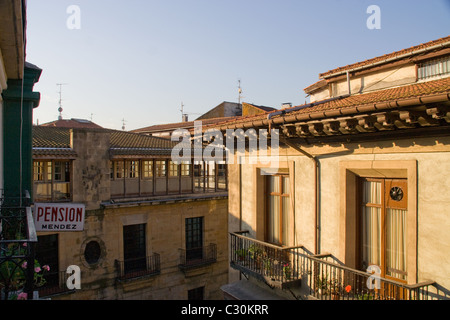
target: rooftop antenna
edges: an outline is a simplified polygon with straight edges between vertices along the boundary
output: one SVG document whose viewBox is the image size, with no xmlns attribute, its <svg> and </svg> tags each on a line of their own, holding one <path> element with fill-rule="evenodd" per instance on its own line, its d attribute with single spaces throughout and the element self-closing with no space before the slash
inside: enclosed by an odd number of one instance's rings
<svg viewBox="0 0 450 320">
<path fill-rule="evenodd" d="M 57 86 L 59 86 L 59 107 L 58 109 L 59 113 L 58 120 L 62 120 L 63 119 L 62 114 L 63 109 L 62 106 L 62 86 L 64 85 L 68 85 L 65 83 L 57 83 Z"/>
<path fill-rule="evenodd" d="M 188 120 L 188 116 L 185 112 L 184 114 L 184 105 L 182 101 L 181 103 L 181 109 L 180 109 L 182 116 L 182 122 L 187 122 Z"/>
<path fill-rule="evenodd" d="M 241 104 L 241 99 L 243 98 L 242 95 L 241 81 L 239 78 L 238 83 L 238 103 Z"/>
<path fill-rule="evenodd" d="M 125 119 L 122 119 L 122 130 L 125 130 L 125 121 L 126 123 Z"/>
</svg>

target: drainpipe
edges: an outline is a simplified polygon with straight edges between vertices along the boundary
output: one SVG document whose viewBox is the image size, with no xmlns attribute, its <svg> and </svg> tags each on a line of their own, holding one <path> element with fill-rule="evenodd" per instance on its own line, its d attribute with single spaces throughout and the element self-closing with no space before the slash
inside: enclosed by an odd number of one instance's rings
<svg viewBox="0 0 450 320">
<path fill-rule="evenodd" d="M 314 169 L 314 199 L 315 203 L 314 205 L 315 209 L 314 238 L 314 253 L 319 255 L 320 247 L 320 227 L 319 223 L 320 209 L 319 199 L 320 177 L 320 170 L 319 161 L 316 156 L 314 156 L 309 153 L 301 148 L 290 142 L 284 137 L 279 136 L 280 141 L 286 145 L 298 151 L 309 158 L 313 161 Z"/>
</svg>

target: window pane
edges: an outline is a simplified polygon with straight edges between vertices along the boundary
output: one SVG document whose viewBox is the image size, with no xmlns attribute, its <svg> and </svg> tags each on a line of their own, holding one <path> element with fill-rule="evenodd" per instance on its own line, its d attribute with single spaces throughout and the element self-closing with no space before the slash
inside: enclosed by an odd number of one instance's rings
<svg viewBox="0 0 450 320">
<path fill-rule="evenodd" d="M 268 222 L 267 229 L 267 234 L 268 238 L 267 241 L 273 243 L 280 243 L 280 197 L 273 195 L 269 197 L 269 203 L 267 224 Z"/>
<path fill-rule="evenodd" d="M 143 175 L 144 178 L 148 178 L 152 177 L 153 173 L 153 161 L 151 160 L 145 160 L 141 162 L 143 163 L 142 167 Z"/>
<path fill-rule="evenodd" d="M 270 176 L 269 179 L 269 192 L 278 193 L 280 193 L 281 192 L 280 187 L 280 177 L 278 176 Z"/>
<path fill-rule="evenodd" d="M 282 239 L 282 244 L 287 246 L 288 242 L 288 238 L 289 214 L 289 210 L 290 198 L 286 196 L 282 196 L 282 232 L 283 230 Z"/>
<path fill-rule="evenodd" d="M 155 164 L 155 172 L 156 176 L 162 177 L 160 176 L 166 176 L 166 163 L 165 161 L 157 160 Z"/>
<path fill-rule="evenodd" d="M 288 176 L 284 176 L 282 179 L 283 187 L 283 194 L 289 194 L 290 192 L 290 181 Z"/>
<path fill-rule="evenodd" d="M 406 278 L 406 256 L 405 252 L 406 238 L 406 210 L 394 209 L 386 209 L 386 260 L 387 274 L 394 277 L 405 280 Z"/>
<path fill-rule="evenodd" d="M 363 229 L 363 258 L 364 268 L 366 268 L 370 265 L 381 265 L 381 208 L 369 207 L 362 207 Z"/>
<path fill-rule="evenodd" d="M 377 204 L 381 204 L 381 182 L 378 182 L 364 181 L 363 190 L 363 202 L 366 203 Z"/>
</svg>

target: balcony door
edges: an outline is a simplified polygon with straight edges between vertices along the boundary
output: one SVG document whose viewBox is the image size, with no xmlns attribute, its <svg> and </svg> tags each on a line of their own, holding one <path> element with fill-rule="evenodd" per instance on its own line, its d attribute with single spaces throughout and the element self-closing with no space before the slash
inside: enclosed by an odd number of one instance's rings
<svg viewBox="0 0 450 320">
<path fill-rule="evenodd" d="M 191 262 L 197 260 L 201 260 L 203 257 L 203 217 L 196 217 L 194 218 L 187 218 L 185 221 L 185 228 L 186 250 L 186 262 Z"/>
<path fill-rule="evenodd" d="M 123 235 L 124 257 L 124 266 L 125 274 L 146 270 L 146 234 L 145 230 L 146 228 L 146 224 L 138 224 L 134 225 L 123 226 Z"/>
<path fill-rule="evenodd" d="M 407 270 L 406 269 L 406 232 L 407 228 L 406 224 L 407 218 L 407 179 L 377 179 L 361 178 L 360 212 L 361 266 L 364 271 L 371 265 L 375 265 L 379 267 L 381 271 L 381 276 L 406 283 Z"/>
</svg>

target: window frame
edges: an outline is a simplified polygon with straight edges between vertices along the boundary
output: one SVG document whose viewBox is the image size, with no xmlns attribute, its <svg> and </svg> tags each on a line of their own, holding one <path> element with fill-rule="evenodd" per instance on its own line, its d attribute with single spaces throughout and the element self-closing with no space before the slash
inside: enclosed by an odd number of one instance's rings
<svg viewBox="0 0 450 320">
<path fill-rule="evenodd" d="M 388 275 L 387 258 L 388 246 L 387 241 L 388 232 L 387 229 L 387 213 L 388 209 L 396 208 L 399 209 L 406 210 L 405 224 L 407 222 L 409 213 L 407 204 L 408 192 L 408 182 L 406 178 L 386 178 L 358 177 L 358 191 L 357 197 L 358 209 L 357 221 L 358 227 L 357 231 L 358 241 L 358 252 L 359 268 L 362 270 L 366 270 L 368 266 L 365 265 L 363 260 L 363 236 L 363 206 L 366 206 L 380 209 L 380 263 L 381 277 L 389 279 L 403 283 L 407 283 L 409 273 L 408 270 L 408 264 L 406 261 L 405 263 L 404 279 L 390 275 Z M 364 203 L 363 198 L 363 185 L 365 181 L 370 182 L 376 182 L 381 183 L 381 204 L 368 203 Z M 397 205 L 389 199 L 389 190 L 387 186 L 392 183 L 397 184 L 401 184 L 404 188 L 404 197 L 401 202 Z M 408 259 L 408 249 L 407 238 L 404 244 L 404 255 L 406 260 Z"/>
<path fill-rule="evenodd" d="M 266 242 L 276 245 L 281 246 L 287 246 L 289 242 L 289 228 L 284 229 L 283 224 L 284 226 L 283 215 L 289 222 L 291 208 L 290 199 L 291 186 L 290 183 L 290 175 L 287 173 L 277 173 L 279 174 L 266 175 L 264 181 L 264 194 L 265 198 L 264 201 L 265 205 L 264 216 L 264 238 Z M 270 233 L 269 228 L 271 227 L 270 222 L 269 214 L 270 206 L 269 204 L 271 196 L 279 197 L 278 208 L 279 206 L 278 214 L 279 227 L 278 234 L 280 241 L 276 242 L 272 239 L 270 239 Z M 280 192 L 270 192 L 270 178 L 279 179 Z M 285 193 L 283 181 L 283 179 L 288 179 L 287 184 L 289 189 L 289 193 Z M 283 199 L 288 198 L 287 207 L 288 212 L 283 212 L 284 208 Z"/>
</svg>

